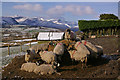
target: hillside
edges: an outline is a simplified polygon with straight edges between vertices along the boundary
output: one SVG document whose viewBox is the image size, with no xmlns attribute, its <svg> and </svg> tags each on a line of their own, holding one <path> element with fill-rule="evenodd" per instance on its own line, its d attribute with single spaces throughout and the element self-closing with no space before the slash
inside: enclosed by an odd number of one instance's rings
<svg viewBox="0 0 120 80">
<path fill-rule="evenodd" d="M 10 17 L 2 17 L 2 24 L 5 25 L 21 25 L 34 26 L 38 26 L 52 28 L 60 29 L 64 30 L 68 28 L 70 28 L 74 29 L 74 26 L 76 31 L 76 28 L 75 26 L 79 25 L 75 22 L 66 21 L 63 19 L 46 19 L 39 17 L 35 17 L 31 18 L 19 16 L 12 16 Z M 3 27 L 4 29 L 4 26 Z M 78 31 L 78 28 L 77 29 Z"/>
</svg>

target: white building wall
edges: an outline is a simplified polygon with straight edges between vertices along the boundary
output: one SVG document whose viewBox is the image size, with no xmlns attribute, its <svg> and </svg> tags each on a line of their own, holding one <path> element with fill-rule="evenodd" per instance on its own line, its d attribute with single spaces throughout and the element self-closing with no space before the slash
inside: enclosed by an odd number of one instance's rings
<svg viewBox="0 0 120 80">
<path fill-rule="evenodd" d="M 64 32 L 39 32 L 37 39 L 40 40 L 59 40 L 63 39 Z"/>
</svg>

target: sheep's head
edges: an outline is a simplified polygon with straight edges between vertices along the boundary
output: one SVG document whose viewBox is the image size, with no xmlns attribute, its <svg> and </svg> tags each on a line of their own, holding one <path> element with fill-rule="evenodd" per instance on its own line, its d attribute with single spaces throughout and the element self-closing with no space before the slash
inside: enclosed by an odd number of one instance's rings
<svg viewBox="0 0 120 80">
<path fill-rule="evenodd" d="M 38 50 L 37 54 L 41 55 L 43 52 L 43 50 Z"/>
<path fill-rule="evenodd" d="M 25 61 L 28 62 L 30 61 L 31 55 L 31 51 L 29 50 L 27 50 L 27 53 L 25 55 Z"/>
<path fill-rule="evenodd" d="M 26 54 L 30 55 L 31 51 L 29 50 L 28 49 Z"/>
<path fill-rule="evenodd" d="M 70 29 L 66 29 L 66 33 L 67 31 L 70 35 L 71 31 Z"/>
<path fill-rule="evenodd" d="M 28 55 L 36 53 L 35 52 L 35 50 L 27 50 L 27 53 Z"/>
<path fill-rule="evenodd" d="M 53 62 L 52 64 L 54 67 L 55 68 L 60 67 L 60 64 L 57 62 Z"/>
</svg>

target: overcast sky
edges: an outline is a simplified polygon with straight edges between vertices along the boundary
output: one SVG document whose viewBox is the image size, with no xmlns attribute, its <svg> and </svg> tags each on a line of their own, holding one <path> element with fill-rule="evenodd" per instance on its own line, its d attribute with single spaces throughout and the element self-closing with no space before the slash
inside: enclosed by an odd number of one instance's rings
<svg viewBox="0 0 120 80">
<path fill-rule="evenodd" d="M 93 2 L 85 2 L 89 0 L 83 0 L 85 1 L 84 2 L 76 2 L 75 1 L 81 1 L 79 0 L 75 0 L 72 2 L 30 2 L 30 1 L 41 1 L 43 0 L 24 0 L 25 2 L 21 2 L 22 0 L 4 0 L 4 2 L 2 1 L 3 2 L 2 5 L 2 16 L 12 16 L 17 15 L 29 17 L 38 17 L 51 18 L 55 18 L 62 17 L 69 21 L 76 21 L 84 19 L 84 20 L 99 19 L 99 15 L 105 13 L 112 14 L 116 14 L 114 15 L 118 16 L 118 0 L 105 0 L 110 2 L 94 2 L 94 1 L 96 0 L 90 0 L 93 1 Z M 45 0 L 43 1 L 48 1 L 49 0 Z M 50 0 L 53 1 L 57 1 L 55 0 Z M 12 1 L 16 1 L 17 2 L 12 2 Z M 71 0 L 68 1 L 72 1 L 74 0 L 72 0 Z M 60 0 L 56 0 L 59 1 L 60 1 Z M 29 1 L 28 3 L 27 1 L 28 1 Z M 62 1 L 64 0 L 61 0 Z"/>
</svg>

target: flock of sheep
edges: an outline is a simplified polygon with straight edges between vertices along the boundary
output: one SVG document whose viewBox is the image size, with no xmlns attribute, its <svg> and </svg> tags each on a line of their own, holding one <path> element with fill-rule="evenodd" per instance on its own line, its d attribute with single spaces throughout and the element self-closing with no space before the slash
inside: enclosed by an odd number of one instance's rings
<svg viewBox="0 0 120 80">
<path fill-rule="evenodd" d="M 22 67 L 21 65 L 21 70 L 27 71 L 29 72 L 33 72 L 37 74 L 43 75 L 47 74 L 51 74 L 56 73 L 60 75 L 61 74 L 57 72 L 57 69 L 61 66 L 61 62 L 65 61 L 64 59 L 63 61 L 64 53 L 65 55 L 67 51 L 68 52 L 70 56 L 69 56 L 72 62 L 73 60 L 76 61 L 81 61 L 83 64 L 83 62 L 87 63 L 87 59 L 90 58 L 98 58 L 101 54 L 102 56 L 103 50 L 103 48 L 102 47 L 97 45 L 93 45 L 93 44 L 89 42 L 84 40 L 80 40 L 76 39 L 76 36 L 74 32 L 69 29 L 68 28 L 65 32 L 65 33 L 64 37 L 67 42 L 68 43 L 65 43 L 60 41 L 52 42 L 52 44 L 51 43 L 37 44 L 31 47 L 29 51 L 28 49 L 27 52 L 25 55 L 25 59 L 26 63 L 23 63 Z M 51 44 L 52 46 L 53 44 L 53 46 L 52 50 L 49 50 Z"/>
</svg>

